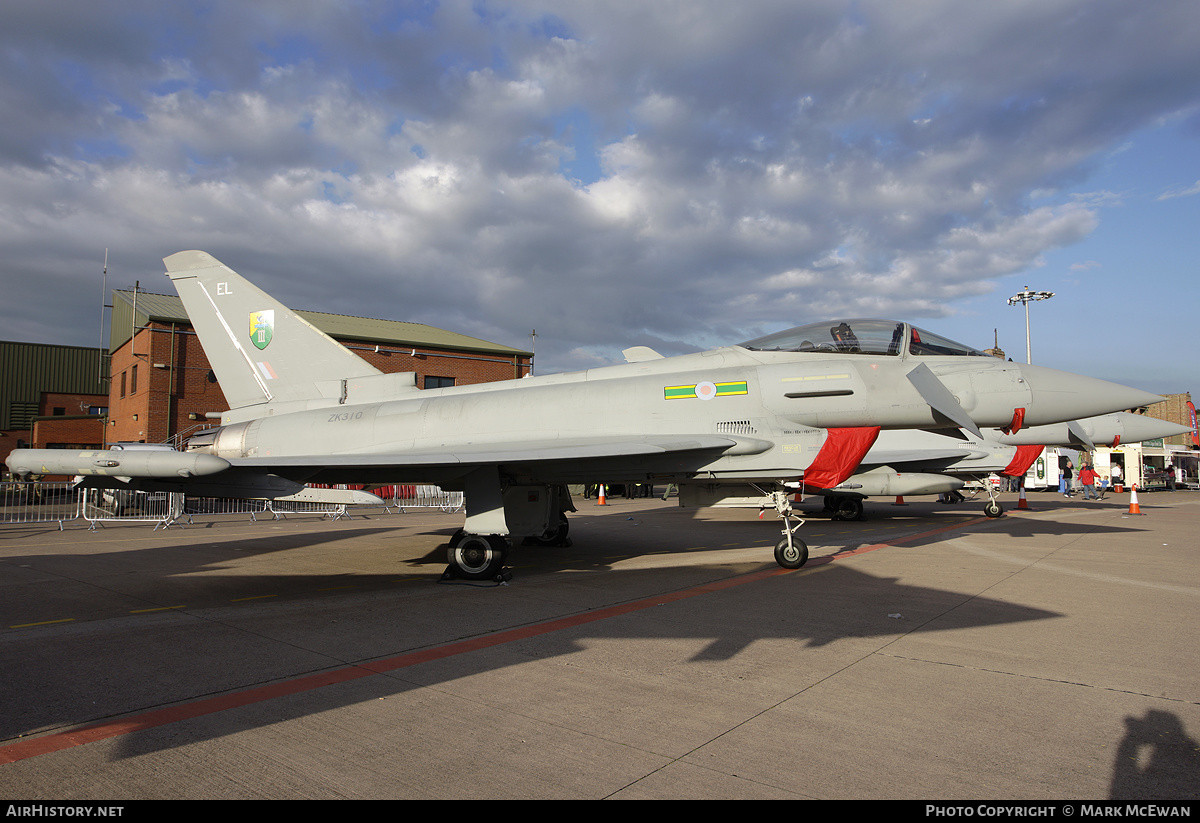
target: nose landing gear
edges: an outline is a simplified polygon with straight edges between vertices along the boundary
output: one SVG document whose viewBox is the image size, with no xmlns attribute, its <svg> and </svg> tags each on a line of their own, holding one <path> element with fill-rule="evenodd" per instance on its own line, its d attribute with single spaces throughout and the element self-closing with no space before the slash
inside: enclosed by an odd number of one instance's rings
<svg viewBox="0 0 1200 823">
<path fill-rule="evenodd" d="M 799 569 L 808 561 L 809 552 L 807 544 L 793 535 L 805 522 L 794 513 L 791 506 L 790 495 L 782 491 L 773 491 L 771 495 L 771 502 L 777 513 L 784 522 L 782 531 L 783 537 L 775 546 L 774 555 L 777 564 L 786 569 Z M 792 525 L 793 518 L 797 523 Z"/>
<path fill-rule="evenodd" d="M 985 478 L 983 482 L 989 496 L 989 500 L 985 505 L 983 510 L 985 515 L 990 518 L 995 518 L 999 517 L 1003 514 L 1004 510 L 1003 506 L 997 501 L 998 487 Z"/>
</svg>

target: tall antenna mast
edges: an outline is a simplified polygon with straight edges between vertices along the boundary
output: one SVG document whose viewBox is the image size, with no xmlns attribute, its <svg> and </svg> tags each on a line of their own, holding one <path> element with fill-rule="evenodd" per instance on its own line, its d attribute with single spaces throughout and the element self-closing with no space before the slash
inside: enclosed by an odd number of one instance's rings
<svg viewBox="0 0 1200 823">
<path fill-rule="evenodd" d="M 98 383 L 102 384 L 106 380 L 105 357 L 106 346 L 104 338 L 104 310 L 108 307 L 106 303 L 107 287 L 106 283 L 107 275 L 107 262 L 108 250 L 106 247 L 104 257 L 104 262 L 102 272 L 102 288 L 100 314 L 100 342 L 98 358 Z"/>
</svg>

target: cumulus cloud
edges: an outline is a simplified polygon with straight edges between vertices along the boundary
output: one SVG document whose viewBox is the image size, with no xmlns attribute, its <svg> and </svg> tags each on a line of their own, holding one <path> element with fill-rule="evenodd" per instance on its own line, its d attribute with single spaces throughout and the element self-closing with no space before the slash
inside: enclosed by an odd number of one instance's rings
<svg viewBox="0 0 1200 823">
<path fill-rule="evenodd" d="M 1198 22 L 1185 4 L 1068 0 L 977 5 L 948 2 L 565 3 L 507 2 L 331 6 L 322 3 L 114 4 L 16 3 L 0 39 L 0 105 L 23 114 L 0 122 L 0 263 L 18 298 L 0 310 L 10 337 L 94 344 L 90 318 L 95 300 L 63 307 L 62 294 L 88 292 L 106 247 L 112 273 L 167 292 L 158 258 L 184 248 L 204 248 L 297 307 L 426 322 L 521 347 L 536 327 L 541 371 L 593 365 L 636 343 L 670 353 L 738 339 L 832 315 L 937 317 L 1093 232 L 1106 201 L 1065 195 L 1133 132 L 1196 104 Z"/>
</svg>

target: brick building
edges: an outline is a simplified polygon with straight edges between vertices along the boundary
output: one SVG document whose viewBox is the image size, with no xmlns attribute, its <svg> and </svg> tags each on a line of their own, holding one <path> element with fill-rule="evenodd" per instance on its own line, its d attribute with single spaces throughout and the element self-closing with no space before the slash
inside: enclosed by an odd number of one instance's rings
<svg viewBox="0 0 1200 823">
<path fill-rule="evenodd" d="M 97 348 L 0 341 L 0 463 L 13 449 L 25 447 L 46 448 L 79 448 L 100 447 L 105 441 L 105 418 L 108 403 L 107 386 L 102 378 L 103 352 Z"/>
<path fill-rule="evenodd" d="M 1146 407 L 1143 413 L 1148 416 L 1178 424 L 1191 427 L 1195 425 L 1189 405 L 1192 401 L 1190 392 L 1165 394 L 1166 400 Z M 1180 446 L 1194 448 L 1194 439 L 1192 434 L 1182 434 L 1163 439 L 1165 446 Z"/>
<path fill-rule="evenodd" d="M 110 376 L 107 442 L 130 441 L 158 443 L 179 441 L 198 429 L 217 424 L 210 417 L 229 408 L 179 297 L 124 290 L 114 291 L 110 342 Z M 383 372 L 416 372 L 420 388 L 433 388 L 518 378 L 530 373 L 532 353 L 417 323 L 363 318 L 299 310 L 295 312 Z"/>
</svg>

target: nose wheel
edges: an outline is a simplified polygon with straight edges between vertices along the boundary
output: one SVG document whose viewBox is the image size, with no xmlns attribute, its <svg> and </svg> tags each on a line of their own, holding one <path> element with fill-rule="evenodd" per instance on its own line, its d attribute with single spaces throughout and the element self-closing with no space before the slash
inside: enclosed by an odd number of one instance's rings
<svg viewBox="0 0 1200 823">
<path fill-rule="evenodd" d="M 799 569 L 807 562 L 809 554 L 807 545 L 802 540 L 789 536 L 779 541 L 775 548 L 774 556 L 778 565 L 786 569 Z"/>
<path fill-rule="evenodd" d="M 771 493 L 771 504 L 784 522 L 782 531 L 783 537 L 775 546 L 774 556 L 778 565 L 786 569 L 799 569 L 807 562 L 809 554 L 808 545 L 793 534 L 803 525 L 804 521 L 795 514 L 791 506 L 790 496 L 787 492 L 776 491 Z"/>
<path fill-rule="evenodd" d="M 1003 514 L 1004 509 L 997 499 L 998 493 L 998 488 L 985 477 L 982 481 L 988 493 L 989 500 L 985 505 L 983 510 L 985 515 L 989 518 L 998 518 Z"/>
</svg>

